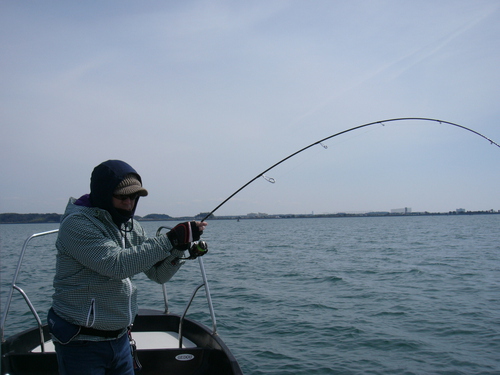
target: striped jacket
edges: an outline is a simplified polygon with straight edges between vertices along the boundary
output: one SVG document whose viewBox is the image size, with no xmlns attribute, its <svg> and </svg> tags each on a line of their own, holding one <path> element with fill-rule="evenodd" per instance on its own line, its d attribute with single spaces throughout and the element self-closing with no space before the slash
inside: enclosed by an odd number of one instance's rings
<svg viewBox="0 0 500 375">
<path fill-rule="evenodd" d="M 184 251 L 174 250 L 166 235 L 148 238 L 139 223 L 134 220 L 131 232 L 120 232 L 108 211 L 95 207 L 88 207 L 75 204 L 75 199 L 71 198 L 62 219 L 56 244 L 57 252 L 56 273 L 54 279 L 53 309 L 62 318 L 71 323 L 102 330 L 116 330 L 130 326 L 138 310 L 136 299 L 136 288 L 130 279 L 133 275 L 143 272 L 151 279 L 159 283 L 164 283 L 172 277 L 183 263 L 175 259 L 184 255 Z M 103 340 L 101 338 L 86 338 L 85 339 Z"/>
</svg>

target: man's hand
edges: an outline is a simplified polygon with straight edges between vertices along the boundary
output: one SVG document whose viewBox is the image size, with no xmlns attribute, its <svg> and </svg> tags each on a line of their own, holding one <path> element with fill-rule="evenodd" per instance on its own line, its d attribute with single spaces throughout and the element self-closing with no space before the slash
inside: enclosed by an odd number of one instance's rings
<svg viewBox="0 0 500 375">
<path fill-rule="evenodd" d="M 193 221 L 189 222 L 185 222 L 177 225 L 173 228 L 166 234 L 172 244 L 174 248 L 181 250 L 185 250 L 189 249 L 190 242 L 198 241 L 203 232 L 207 225 L 207 222 L 198 222 Z"/>
</svg>

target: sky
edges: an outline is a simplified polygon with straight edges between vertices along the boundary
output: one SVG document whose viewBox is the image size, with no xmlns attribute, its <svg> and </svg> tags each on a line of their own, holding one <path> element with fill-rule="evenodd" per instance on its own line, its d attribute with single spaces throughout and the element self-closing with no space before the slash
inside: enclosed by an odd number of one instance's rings
<svg viewBox="0 0 500 375">
<path fill-rule="evenodd" d="M 0 212 L 37 213 L 62 213 L 69 199 L 89 192 L 91 169 L 107 159 L 122 159 L 136 168 L 150 194 L 140 200 L 137 215 L 158 213 L 184 217 L 212 210 L 232 193 L 281 159 L 321 139 L 361 124 L 402 117 L 427 117 L 457 123 L 500 143 L 500 3 L 496 0 L 383 0 L 127 1 L 26 1 L 4 0 L 0 2 L 0 152 L 1 157 Z M 403 121 L 367 127 L 330 139 L 295 156 L 266 173 L 275 183 L 258 178 L 216 211 L 215 215 L 244 215 L 250 213 L 287 214 L 388 211 L 406 206 L 416 211 L 446 212 L 461 208 L 469 210 L 500 210 L 499 177 L 500 149 L 479 136 L 458 127 L 427 121 Z"/>
</svg>

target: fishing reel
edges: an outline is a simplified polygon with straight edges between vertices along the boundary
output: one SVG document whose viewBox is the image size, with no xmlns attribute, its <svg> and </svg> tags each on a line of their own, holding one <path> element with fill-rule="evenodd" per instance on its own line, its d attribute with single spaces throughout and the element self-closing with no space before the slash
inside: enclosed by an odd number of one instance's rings
<svg viewBox="0 0 500 375">
<path fill-rule="evenodd" d="M 176 264 L 177 260 L 181 259 L 184 260 L 192 260 L 204 255 L 208 252 L 208 244 L 204 240 L 200 240 L 192 243 L 188 250 L 190 255 L 187 257 L 177 258 L 172 261 L 172 264 Z M 168 226 L 160 226 L 157 230 L 156 232 L 156 236 L 160 236 L 162 229 L 166 229 L 171 230 L 172 228 Z"/>
<path fill-rule="evenodd" d="M 191 247 L 189 248 L 189 252 L 190 256 L 183 259 L 195 259 L 198 257 L 205 255 L 208 251 L 208 245 L 205 241 L 201 240 L 200 241 L 193 243 Z"/>
</svg>

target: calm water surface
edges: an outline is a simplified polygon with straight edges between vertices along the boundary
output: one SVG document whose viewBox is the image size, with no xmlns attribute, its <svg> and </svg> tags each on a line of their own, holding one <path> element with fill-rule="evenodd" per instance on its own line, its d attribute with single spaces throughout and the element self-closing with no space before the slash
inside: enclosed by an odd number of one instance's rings
<svg viewBox="0 0 500 375">
<path fill-rule="evenodd" d="M 301 375 L 322 374 L 500 374 L 500 215 L 476 215 L 472 216 L 449 216 L 267 220 L 211 221 L 204 237 L 210 249 L 204 260 L 216 313 L 219 333 L 238 359 L 245 374 Z M 42 238 L 28 249 L 18 285 L 26 291 L 42 317 L 50 304 L 55 251 L 52 245 L 54 238 Z M 26 225 L 1 225 L 1 284 L 2 310 L 23 241 L 29 234 L 57 228 L 51 224 Z M 200 281 L 198 262 L 191 261 L 167 284 L 171 311 L 180 313 L 193 289 Z M 139 274 L 135 279 L 140 290 L 139 299 L 141 307 L 163 309 L 161 287 Z M 16 294 L 7 322 L 6 335 L 30 326 L 32 318 L 21 297 Z M 201 292 L 191 307 L 189 316 L 211 326 L 205 300 Z M 152 236 L 157 227 L 174 223 L 155 222 L 142 224 Z"/>
</svg>

